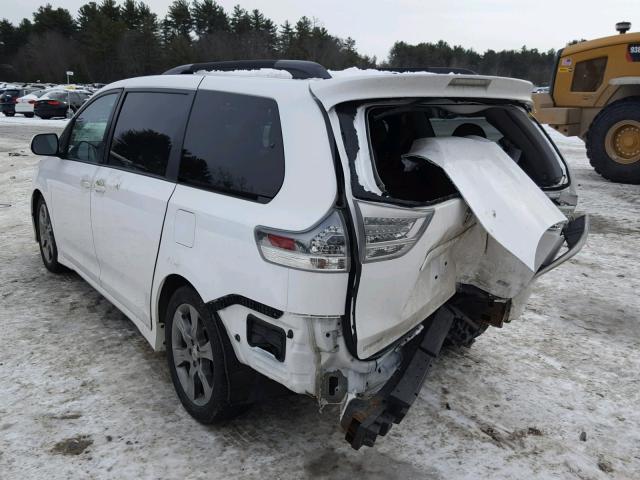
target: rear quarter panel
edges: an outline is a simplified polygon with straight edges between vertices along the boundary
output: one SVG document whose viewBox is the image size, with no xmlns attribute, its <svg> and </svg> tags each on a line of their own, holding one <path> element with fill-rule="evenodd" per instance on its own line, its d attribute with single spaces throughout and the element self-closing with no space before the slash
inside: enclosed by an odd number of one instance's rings
<svg viewBox="0 0 640 480">
<path fill-rule="evenodd" d="M 303 81 L 210 76 L 203 79 L 200 89 L 215 90 L 268 97 L 277 100 L 281 119 L 285 158 L 285 175 L 282 187 L 273 200 L 263 204 L 185 185 L 178 185 L 168 205 L 153 285 L 152 312 L 154 324 L 158 323 L 158 299 L 164 280 L 171 274 L 179 274 L 191 282 L 206 303 L 229 294 L 238 294 L 280 310 L 287 310 L 291 304 L 297 313 L 316 314 L 344 314 L 347 274 L 299 272 L 266 262 L 261 256 L 255 240 L 255 227 L 260 226 L 292 231 L 306 230 L 324 217 L 334 204 L 337 192 L 336 179 L 331 149 L 322 113 L 308 91 L 308 83 Z M 195 220 L 192 247 L 176 242 L 176 231 L 179 237 L 190 237 L 180 225 L 176 225 L 176 218 L 185 215 L 180 211 L 193 213 Z M 307 292 L 306 296 L 298 293 L 293 303 L 289 297 L 289 290 L 296 292 Z"/>
</svg>

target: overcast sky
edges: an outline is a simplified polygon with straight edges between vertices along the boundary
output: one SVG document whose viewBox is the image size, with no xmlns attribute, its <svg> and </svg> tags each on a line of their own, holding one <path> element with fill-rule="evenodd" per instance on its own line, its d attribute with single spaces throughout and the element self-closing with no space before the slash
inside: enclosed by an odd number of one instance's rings
<svg viewBox="0 0 640 480">
<path fill-rule="evenodd" d="M 488 49 L 517 49 L 524 45 L 544 50 L 563 47 L 569 40 L 581 38 L 589 39 L 615 33 L 614 23 L 624 20 L 633 22 L 635 31 L 640 29 L 640 0 L 465 0 L 217 0 L 229 13 L 236 3 L 249 10 L 257 8 L 279 24 L 288 19 L 293 23 L 302 16 L 314 17 L 333 34 L 342 37 L 350 36 L 355 39 L 359 52 L 385 59 L 394 41 L 399 40 L 414 43 L 443 40 L 482 52 Z M 66 7 L 75 16 L 79 7 L 88 0 L 1 0 L 1 15 L 16 23 L 25 17 L 31 18 L 32 12 L 47 1 L 55 7 Z M 144 0 L 161 18 L 173 0 Z"/>
</svg>

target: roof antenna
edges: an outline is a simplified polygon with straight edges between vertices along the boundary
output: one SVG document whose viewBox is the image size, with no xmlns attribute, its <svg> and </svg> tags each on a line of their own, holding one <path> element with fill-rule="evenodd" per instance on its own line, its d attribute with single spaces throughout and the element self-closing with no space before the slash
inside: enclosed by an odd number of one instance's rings
<svg viewBox="0 0 640 480">
<path fill-rule="evenodd" d="M 630 22 L 622 21 L 624 22 L 620 22 L 616 23 L 616 29 L 620 34 L 624 34 L 631 29 L 631 24 Z"/>
</svg>

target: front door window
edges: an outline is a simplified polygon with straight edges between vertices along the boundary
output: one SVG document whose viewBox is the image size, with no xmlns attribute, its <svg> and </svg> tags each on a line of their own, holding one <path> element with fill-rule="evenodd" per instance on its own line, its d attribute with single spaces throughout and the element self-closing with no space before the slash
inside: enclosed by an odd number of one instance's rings
<svg viewBox="0 0 640 480">
<path fill-rule="evenodd" d="M 66 158 L 91 163 L 99 163 L 104 153 L 105 135 L 106 128 L 117 99 L 118 93 L 112 93 L 101 97 L 97 99 L 82 112 L 76 119 L 72 128 L 67 149 Z"/>
</svg>

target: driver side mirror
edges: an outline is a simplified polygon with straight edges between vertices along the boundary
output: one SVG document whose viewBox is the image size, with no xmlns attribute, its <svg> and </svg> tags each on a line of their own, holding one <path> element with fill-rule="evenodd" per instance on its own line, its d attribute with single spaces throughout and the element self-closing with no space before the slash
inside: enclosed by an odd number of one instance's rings
<svg viewBox="0 0 640 480">
<path fill-rule="evenodd" d="M 39 155 L 54 156 L 58 154 L 59 142 L 57 134 L 51 133 L 46 134 L 39 134 L 34 136 L 31 143 L 31 149 L 34 154 Z"/>
</svg>

